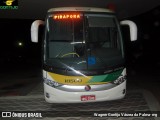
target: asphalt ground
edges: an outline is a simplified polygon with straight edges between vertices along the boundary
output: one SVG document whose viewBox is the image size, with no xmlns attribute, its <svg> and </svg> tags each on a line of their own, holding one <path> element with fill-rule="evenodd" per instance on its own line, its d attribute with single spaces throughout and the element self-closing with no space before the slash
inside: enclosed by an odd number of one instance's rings
<svg viewBox="0 0 160 120">
<path fill-rule="evenodd" d="M 144 111 L 142 112 L 151 111 L 160 111 L 160 85 L 159 78 L 160 78 L 158 73 L 151 74 L 147 74 L 144 72 L 131 71 L 130 68 L 128 73 L 127 88 L 127 94 L 125 98 L 121 100 L 105 102 L 92 103 L 76 104 L 50 104 L 45 102 L 43 94 L 43 82 L 41 78 L 41 67 L 27 67 L 22 69 L 21 68 L 7 70 L 0 73 L 1 82 L 0 87 L 0 111 L 32 111 L 30 112 L 40 111 L 46 117 L 40 118 L 13 118 L 16 119 L 49 119 L 47 120 L 53 119 L 60 120 L 60 119 L 75 120 L 84 119 L 89 120 L 93 119 L 94 120 L 100 119 L 107 120 L 117 119 L 118 120 L 157 120 L 160 118 L 154 117 L 104 117 L 97 117 L 93 117 L 93 113 L 98 112 L 103 112 L 118 111 L 116 112 L 122 111 L 126 112 L 131 111 L 133 112 L 138 111 Z M 86 110 L 89 115 L 85 116 Z M 9 120 L 12 118 L 4 118 Z"/>
<path fill-rule="evenodd" d="M 64 104 L 54 104 L 46 103 L 44 99 L 43 92 L 43 83 L 39 83 L 33 90 L 26 95 L 24 96 L 8 96 L 0 97 L 0 109 L 1 111 L 16 112 L 16 113 L 37 112 L 42 114 L 42 118 L 18 118 L 14 118 L 12 115 L 12 118 L 2 118 L 5 119 L 15 119 L 19 120 L 30 119 L 41 119 L 48 120 L 52 119 L 59 120 L 85 120 L 83 119 L 89 120 L 93 119 L 94 120 L 114 120 L 112 119 L 120 120 L 158 120 L 159 118 L 154 116 L 150 117 L 139 116 L 137 117 L 123 117 L 119 115 L 123 113 L 130 114 L 142 114 L 150 112 L 153 114 L 159 115 L 160 114 L 156 111 L 160 111 L 160 107 L 159 103 L 152 93 L 146 90 L 142 89 L 135 89 L 135 87 L 129 88 L 128 90 L 125 98 L 120 100 L 110 101 L 101 102 L 89 103 Z M 98 117 L 102 114 L 106 114 L 109 116 L 105 117 Z M 117 114 L 117 116 L 111 116 L 110 117 L 111 113 L 112 115 Z M 96 114 L 100 115 L 96 117 L 95 114 Z"/>
</svg>

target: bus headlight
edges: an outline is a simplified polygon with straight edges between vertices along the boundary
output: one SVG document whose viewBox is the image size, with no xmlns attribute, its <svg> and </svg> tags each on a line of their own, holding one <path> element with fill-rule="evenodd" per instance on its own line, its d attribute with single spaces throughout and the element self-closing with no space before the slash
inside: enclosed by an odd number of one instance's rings
<svg viewBox="0 0 160 120">
<path fill-rule="evenodd" d="M 126 80 L 126 76 L 122 76 L 122 74 L 120 77 L 113 81 L 113 85 L 114 84 L 118 85 L 122 83 Z"/>
<path fill-rule="evenodd" d="M 46 79 L 44 79 L 44 83 L 45 83 L 50 86 L 53 87 L 58 87 L 63 85 L 59 83 L 52 80 Z"/>
</svg>

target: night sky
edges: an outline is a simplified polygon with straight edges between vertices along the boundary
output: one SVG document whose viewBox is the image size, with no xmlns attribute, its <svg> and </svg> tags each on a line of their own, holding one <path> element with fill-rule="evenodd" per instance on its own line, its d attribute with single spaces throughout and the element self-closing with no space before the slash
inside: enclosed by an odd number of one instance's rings
<svg viewBox="0 0 160 120">
<path fill-rule="evenodd" d="M 159 74 L 160 70 L 159 71 L 160 65 L 160 52 L 159 54 L 160 48 L 160 10 L 160 6 L 152 10 L 140 15 L 139 15 L 129 19 L 133 20 L 137 25 L 138 29 L 138 39 L 137 41 L 130 44 L 132 48 L 128 48 L 128 51 L 132 51 L 131 54 L 133 58 L 133 64 L 138 67 L 137 70 L 140 69 L 138 70 L 144 71 L 148 73 Z"/>
<path fill-rule="evenodd" d="M 0 58 L 2 66 L 5 66 L 5 69 L 9 64 L 9 66 L 16 65 L 27 65 L 24 63 L 28 61 L 27 60 L 33 59 L 40 58 L 41 52 L 40 48 L 41 49 L 40 45 L 41 43 L 36 44 L 31 42 L 30 28 L 32 23 L 35 20 L 23 19 L 0 19 L 1 33 L 1 37 L 0 54 L 1 54 Z M 6 64 L 3 64 L 4 63 Z"/>
</svg>

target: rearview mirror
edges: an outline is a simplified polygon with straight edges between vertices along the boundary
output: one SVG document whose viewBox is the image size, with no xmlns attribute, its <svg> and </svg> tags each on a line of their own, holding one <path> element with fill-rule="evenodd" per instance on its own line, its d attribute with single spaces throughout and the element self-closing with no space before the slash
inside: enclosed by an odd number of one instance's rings
<svg viewBox="0 0 160 120">
<path fill-rule="evenodd" d="M 31 40 L 32 42 L 36 42 L 37 44 L 38 40 L 38 33 L 39 27 L 40 25 L 44 25 L 44 21 L 40 20 L 36 20 L 32 23 L 31 28 Z"/>
<path fill-rule="evenodd" d="M 130 34 L 130 40 L 132 41 L 136 41 L 137 39 L 137 26 L 133 21 L 127 20 L 123 20 L 125 21 L 121 21 L 120 24 L 123 25 L 128 25 L 129 26 Z"/>
</svg>

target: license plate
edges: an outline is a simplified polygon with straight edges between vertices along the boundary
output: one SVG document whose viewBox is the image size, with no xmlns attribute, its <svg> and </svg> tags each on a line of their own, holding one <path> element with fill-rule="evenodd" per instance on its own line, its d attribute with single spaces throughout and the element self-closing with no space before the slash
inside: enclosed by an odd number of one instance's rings
<svg viewBox="0 0 160 120">
<path fill-rule="evenodd" d="M 91 101 L 96 100 L 96 99 L 95 95 L 84 95 L 82 96 L 81 97 L 81 101 Z"/>
</svg>

